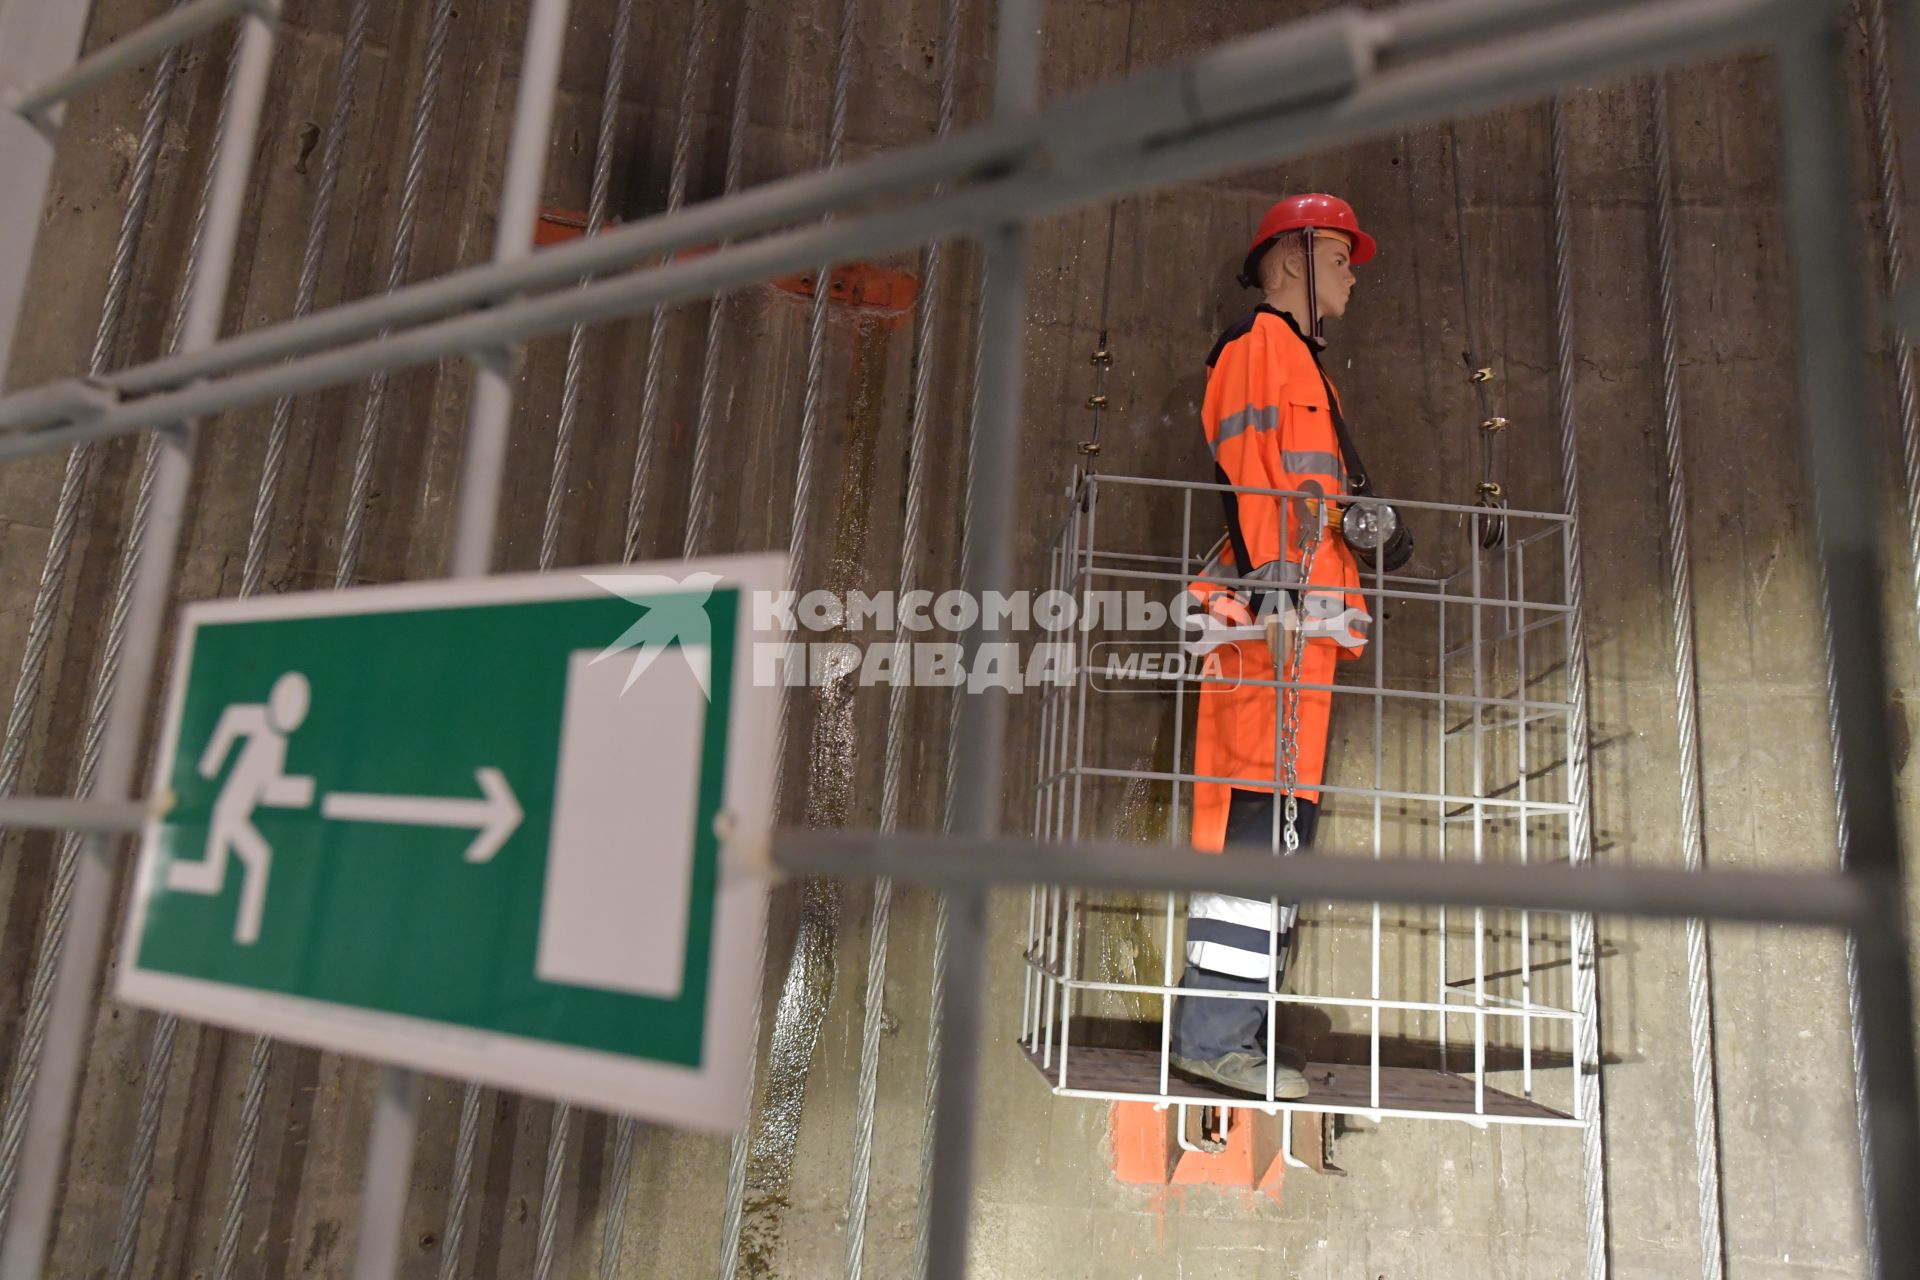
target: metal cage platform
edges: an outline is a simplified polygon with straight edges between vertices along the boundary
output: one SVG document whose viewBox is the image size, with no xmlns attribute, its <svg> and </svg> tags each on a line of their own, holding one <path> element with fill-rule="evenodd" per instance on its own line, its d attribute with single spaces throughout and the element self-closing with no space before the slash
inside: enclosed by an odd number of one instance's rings
<svg viewBox="0 0 1920 1280">
<path fill-rule="evenodd" d="M 1568 1070 L 1580 1030 L 1569 979 L 1577 963 L 1569 917 L 1535 912 L 1332 912 L 1301 903 L 1301 955 L 1285 989 L 1266 993 L 1281 1038 L 1308 1053 L 1309 1097 L 1299 1102 L 1251 1099 L 1179 1076 L 1167 1062 L 1172 1000 L 1208 997 L 1178 988 L 1184 905 L 1177 894 L 1143 901 L 1046 886 L 1032 890 L 1024 951 L 1023 1049 L 1057 1094 L 1167 1104 L 1203 1103 L 1491 1123 L 1583 1125 Z M 1368 649 L 1338 674 L 1319 844 L 1382 855 L 1521 862 L 1566 860 L 1569 846 L 1568 750 L 1575 744 L 1566 674 L 1568 516 L 1409 501 L 1397 504 L 1422 548 L 1401 574 L 1364 569 L 1362 590 L 1374 619 Z M 1199 684 L 1231 678 L 1197 660 L 1176 617 L 1155 610 L 1197 578 L 1225 585 L 1257 585 L 1211 572 L 1221 492 L 1273 495 L 1276 491 L 1087 474 L 1076 476 L 1051 558 L 1049 589 L 1073 596 L 1079 625 L 1072 679 L 1049 690 L 1039 718 L 1034 834 L 1041 839 L 1134 838 L 1185 846 L 1195 781 L 1235 781 L 1272 790 L 1278 779 L 1206 779 L 1192 772 L 1193 721 Z M 1326 687 L 1276 679 L 1274 688 Z"/>
</svg>

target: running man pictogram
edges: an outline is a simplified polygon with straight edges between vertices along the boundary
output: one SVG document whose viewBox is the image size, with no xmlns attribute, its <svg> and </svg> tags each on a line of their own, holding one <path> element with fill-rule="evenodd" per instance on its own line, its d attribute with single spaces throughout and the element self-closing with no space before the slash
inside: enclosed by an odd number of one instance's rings
<svg viewBox="0 0 1920 1280">
<path fill-rule="evenodd" d="M 312 700 L 309 680 L 299 672 L 286 672 L 275 681 L 266 703 L 234 703 L 224 709 L 197 767 L 202 778 L 214 779 L 237 742 L 240 754 L 216 797 L 204 856 L 199 861 L 172 861 L 167 870 L 167 886 L 173 890 L 211 895 L 222 892 L 230 851 L 240 859 L 243 878 L 234 935 L 236 944 L 252 945 L 258 938 L 272 855 L 271 847 L 251 821 L 257 808 L 305 809 L 314 802 L 315 779 L 285 774 L 288 736 L 305 721 Z"/>
</svg>

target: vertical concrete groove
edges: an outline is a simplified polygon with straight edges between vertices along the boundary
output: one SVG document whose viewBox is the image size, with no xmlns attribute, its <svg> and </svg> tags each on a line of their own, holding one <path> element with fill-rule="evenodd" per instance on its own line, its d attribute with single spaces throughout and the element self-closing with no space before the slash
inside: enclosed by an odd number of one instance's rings
<svg viewBox="0 0 1920 1280">
<path fill-rule="evenodd" d="M 1564 99 L 1555 97 L 1549 107 L 1552 256 L 1552 343 L 1555 361 L 1555 396 L 1564 505 L 1566 514 L 1567 678 L 1570 708 L 1569 739 L 1570 859 L 1576 864 L 1590 862 L 1593 855 L 1591 816 L 1590 736 L 1583 566 L 1580 535 L 1580 486 L 1574 388 L 1570 189 Z M 1596 927 L 1591 913 L 1573 916 L 1573 991 L 1576 1016 L 1575 1071 L 1576 1112 L 1583 1121 L 1582 1168 L 1587 1280 L 1607 1280 L 1609 1261 L 1604 1134 L 1599 1052 Z"/>
<path fill-rule="evenodd" d="M 1870 117 L 1875 165 L 1876 192 L 1884 213 L 1883 244 L 1889 298 L 1899 294 L 1905 279 L 1905 195 L 1899 161 L 1900 143 L 1893 94 L 1889 29 L 1885 0 L 1864 0 Z M 1920 416 L 1912 345 L 1897 328 L 1890 336 L 1896 384 L 1896 403 L 1904 482 L 1902 496 L 1907 529 L 1910 574 L 1917 612 L 1920 618 Z M 1846 944 L 1846 970 L 1855 1117 L 1859 1138 L 1861 1184 L 1866 1215 L 1866 1247 L 1875 1274 L 1884 1274 L 1875 1206 L 1870 1120 L 1866 1090 L 1866 1049 L 1862 1034 L 1857 943 L 1850 932 Z M 1830 736 L 1836 795 L 1836 830 L 1843 857 L 1849 841 L 1839 742 L 1838 707 L 1831 635 L 1823 631 L 1826 653 Z"/>
<path fill-rule="evenodd" d="M 36 952 L 27 1009 L 0 1129 L 0 1235 L 4 1229 L 19 1171 L 21 1152 L 43 1051 L 67 922 L 71 913 L 83 837 L 74 831 L 62 835 L 40 942 Z M 96 781 L 140 565 L 162 449 L 162 436 L 150 433 L 145 441 L 132 513 L 113 588 L 103 647 L 94 676 L 75 780 L 75 795 L 89 796 Z M 203 177 L 189 244 L 169 328 L 168 349 L 177 352 L 184 334 L 220 149 L 239 72 L 244 41 L 234 40 L 209 160 Z M 149 118 L 159 91 L 149 99 Z"/>
<path fill-rule="evenodd" d="M 711 498 L 710 478 L 718 400 L 718 387 L 727 295 L 717 295 L 709 301 L 694 441 L 694 454 L 689 476 L 687 517 L 683 541 L 684 555 L 694 557 L 704 548 Z M 742 179 L 749 100 L 748 90 L 760 3 L 755 0 L 746 0 L 741 18 L 733 86 L 733 97 L 721 198 L 737 193 Z"/>
<path fill-rule="evenodd" d="M 565 363 L 561 404 L 546 498 L 538 564 L 541 571 L 552 570 L 557 560 L 560 527 L 573 441 L 579 417 L 585 364 L 587 328 L 577 325 L 570 331 Z M 586 235 L 598 234 L 607 219 L 619 107 L 632 24 L 632 0 L 618 0 L 610 33 L 599 121 L 594 146 Z M 553 1275 L 564 1178 L 570 1146 L 574 1108 L 566 1102 L 556 1102 L 551 1109 L 549 1137 L 538 1215 L 534 1273 L 537 1280 L 548 1280 Z"/>
<path fill-rule="evenodd" d="M 1684 428 L 1679 384 L 1674 212 L 1675 199 L 1667 91 L 1663 73 L 1650 78 L 1656 206 L 1656 282 L 1667 493 L 1667 561 L 1678 733 L 1681 837 L 1685 868 L 1695 872 L 1705 870 L 1704 777 L 1698 726 L 1699 703 Z M 1694 916 L 1685 922 L 1689 1043 L 1702 1280 L 1720 1280 L 1726 1270 L 1721 1201 L 1721 1156 L 1715 1063 L 1714 1004 L 1706 920 Z"/>
<path fill-rule="evenodd" d="M 891 880 L 882 876 L 875 882 L 864 1002 L 853 1159 L 848 1201 L 847 1280 L 859 1280 L 864 1273 L 873 1141 L 893 889 Z M 939 311 L 943 243 L 936 239 L 923 250 L 909 435 L 909 456 L 896 602 L 916 588 L 931 442 L 930 431 L 935 334 Z M 898 829 L 907 751 L 910 688 L 904 681 L 890 686 L 879 825 L 882 832 Z M 946 0 L 941 47 L 941 90 L 936 138 L 949 135 L 956 107 L 960 0 Z"/>
<path fill-rule="evenodd" d="M 425 60 L 410 131 L 408 155 L 388 265 L 386 292 L 394 292 L 406 282 L 410 269 L 428 155 L 428 144 L 442 81 L 453 10 L 452 0 L 437 0 L 431 15 Z M 351 585 L 358 573 L 365 519 L 389 379 L 383 372 L 370 378 L 355 449 L 335 576 L 335 588 Z"/>
<path fill-rule="evenodd" d="M 784 1104 L 748 1118 L 734 1138 L 729 1156 L 720 1263 L 721 1280 L 732 1280 L 739 1270 L 750 1158 L 755 1149 L 774 1143 L 787 1152 L 797 1135 L 799 1101 L 824 1012 L 824 993 L 831 989 L 832 937 L 837 930 L 838 892 L 816 881 L 808 885 L 798 934 L 773 1019 L 767 1093 Z M 832 263 L 818 266 L 809 314 L 808 339 L 788 543 L 790 587 L 798 594 L 803 588 L 811 543 L 809 533 L 824 384 L 825 348 Z M 843 155 L 858 0 L 839 0 L 839 28 L 822 169 L 837 167 Z M 784 778 L 794 698 L 784 689 L 776 725 L 774 755 L 776 778 Z M 757 1049 L 761 1005 L 757 1000 L 751 1015 Z M 776 813 L 785 786 L 776 781 Z"/>
<path fill-rule="evenodd" d="M 623 559 L 630 562 L 639 556 L 654 458 L 657 449 L 658 423 L 663 378 L 668 308 L 655 306 L 651 315 L 634 465 L 630 479 Z M 687 39 L 688 51 L 678 108 L 665 212 L 671 213 L 683 207 L 688 177 L 695 95 L 706 58 L 706 39 L 711 7 L 710 0 L 693 0 Z"/>
<path fill-rule="evenodd" d="M 944 1047 L 945 977 L 952 927 L 951 895 L 943 890 L 936 894 L 933 938 L 931 947 L 927 1045 L 924 1073 L 919 1175 L 920 1200 L 916 1223 L 913 1277 L 926 1277 L 930 1268 L 932 1214 L 928 1194 L 933 1176 L 937 1101 L 940 1093 L 940 1063 Z M 981 273 L 981 292 L 976 312 L 971 373 L 972 398 L 966 433 L 968 474 L 972 474 L 981 409 L 982 364 L 987 316 L 989 255 Z M 949 699 L 943 782 L 942 829 L 951 833 L 956 825 L 957 772 L 964 689 L 957 685 Z M 972 553 L 971 522 L 964 514 L 960 523 L 957 568 L 960 581 L 965 582 Z"/>
<path fill-rule="evenodd" d="M 348 16 L 331 110 L 323 137 L 321 161 L 306 232 L 292 313 L 295 319 L 308 315 L 314 307 L 348 129 L 355 104 L 359 64 L 366 38 L 372 0 L 356 0 Z M 179 1018 L 163 1013 L 155 1021 L 122 1206 L 112 1277 L 127 1280 L 132 1275 L 140 1223 L 151 1178 L 155 1140 L 170 1081 Z M 236 1264 L 250 1177 L 238 1176 L 243 1168 L 250 1175 L 253 1153 L 257 1150 L 267 1048 L 265 1037 L 256 1037 L 251 1049 L 227 1195 L 219 1227 L 215 1269 L 216 1280 L 229 1280 Z M 242 598 L 256 594 L 262 582 L 266 549 L 292 416 L 293 397 L 283 397 L 275 403 L 252 512 L 240 591 Z"/>
<path fill-rule="evenodd" d="M 20 674 L 10 706 L 0 756 L 0 795 L 17 793 L 34 716 L 37 710 L 57 608 L 64 592 L 88 474 L 97 451 L 93 445 L 71 449 L 65 461 L 45 558 L 30 611 Z M 121 332 L 132 281 L 134 263 L 143 232 L 181 57 L 178 47 L 163 55 L 143 107 L 143 122 L 89 363 L 90 374 L 106 372 Z M 46 949 L 52 938 L 43 930 L 41 953 L 36 956 L 34 990 L 28 1005 L 50 999 L 54 954 Z M 15 1152 L 0 1168 L 0 1225 L 5 1223 L 17 1172 L 17 1148 L 10 1144 L 7 1149 Z M 64 856 L 55 877 L 57 913 L 50 910 L 48 921 L 65 912 L 64 899 L 72 890 L 71 858 Z M 24 1099 L 28 1090 L 18 1088 L 8 1096 Z M 13 1128 L 10 1108 L 6 1131 Z"/>
<path fill-rule="evenodd" d="M 160 1120 L 169 1086 L 179 1019 L 163 1013 L 154 1022 L 123 1197 L 110 1275 L 119 1280 L 132 1276 Z M 315 300 L 322 252 L 337 182 L 343 140 L 353 103 L 353 84 L 365 35 L 368 2 L 360 0 L 352 14 L 340 65 L 340 76 L 327 131 L 317 194 L 310 220 L 294 307 L 295 317 L 309 313 Z M 243 597 L 258 590 L 265 548 L 265 527 L 270 523 L 273 499 L 290 420 L 291 398 L 283 398 L 275 407 L 249 541 L 241 588 Z M 237 1241 L 238 1222 L 226 1223 L 244 1207 L 244 1194 L 236 1201 L 231 1191 L 221 1228 L 221 1254 L 227 1253 L 226 1239 L 231 1233 Z M 238 1148 L 257 1143 L 257 1113 L 250 1127 L 244 1100 Z M 224 1280 L 231 1270 L 215 1272 Z"/>
<path fill-rule="evenodd" d="M 687 523 L 683 543 L 684 555 L 694 557 L 703 547 L 709 489 L 707 474 L 710 463 L 724 300 L 718 297 L 710 300 L 692 469 L 690 473 Z M 604 1212 L 599 1277 L 610 1280 L 617 1275 L 624 1246 L 625 1207 L 638 1121 L 624 1114 L 616 1118 Z M 733 88 L 734 97 L 722 194 L 737 191 L 742 175 L 748 87 L 758 1 L 747 0 L 742 19 Z M 644 415 L 631 484 L 623 558 L 630 562 L 638 556 L 644 516 L 646 489 L 652 466 L 654 428 Z M 656 308 L 650 329 L 648 379 L 654 379 L 659 355 L 655 335 L 663 336 L 664 312 Z M 683 107 L 692 91 L 692 70 L 697 54 L 689 50 L 689 78 L 683 86 Z M 684 188 L 684 169 L 679 174 L 679 190 Z M 676 160 L 682 155 L 676 138 Z"/>
</svg>

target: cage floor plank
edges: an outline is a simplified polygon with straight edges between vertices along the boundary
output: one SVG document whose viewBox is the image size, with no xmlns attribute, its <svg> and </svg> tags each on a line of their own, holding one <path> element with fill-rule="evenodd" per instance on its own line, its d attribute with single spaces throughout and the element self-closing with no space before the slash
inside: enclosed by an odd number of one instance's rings
<svg viewBox="0 0 1920 1280">
<path fill-rule="evenodd" d="M 1159 1095 L 1159 1056 L 1157 1051 L 1074 1045 L 1069 1050 L 1065 1088 L 1150 1097 Z M 1435 1112 L 1474 1116 L 1474 1081 L 1442 1071 L 1402 1067 L 1381 1067 L 1381 1109 Z M 1372 1108 L 1368 1069 L 1365 1065 L 1309 1063 L 1305 1071 L 1311 1092 L 1302 1104 L 1365 1110 Z M 1497 1118 L 1568 1120 L 1567 1114 L 1490 1086 L 1485 1089 L 1485 1114 Z M 1168 1096 L 1206 1102 L 1248 1102 L 1246 1097 L 1214 1085 L 1169 1074 Z M 1052 1068 L 1042 1067 L 1040 1053 L 1029 1049 L 1025 1055 L 1051 1086 L 1060 1084 L 1057 1045 Z"/>
</svg>

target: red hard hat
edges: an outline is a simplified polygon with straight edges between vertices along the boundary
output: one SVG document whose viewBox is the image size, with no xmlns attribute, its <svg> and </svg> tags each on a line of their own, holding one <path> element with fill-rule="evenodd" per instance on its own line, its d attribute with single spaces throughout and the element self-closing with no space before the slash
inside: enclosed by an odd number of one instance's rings
<svg viewBox="0 0 1920 1280">
<path fill-rule="evenodd" d="M 1262 218 L 1245 262 L 1243 280 L 1254 280 L 1259 259 L 1278 237 L 1286 232 L 1310 227 L 1344 232 L 1352 238 L 1353 248 L 1351 260 L 1354 265 L 1364 264 L 1374 256 L 1377 248 L 1375 240 L 1361 229 L 1353 208 L 1344 200 L 1332 195 L 1312 193 L 1285 198 L 1273 205 Z"/>
</svg>

